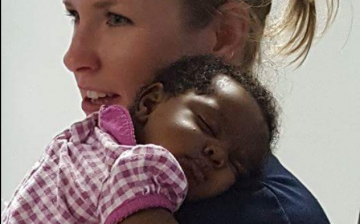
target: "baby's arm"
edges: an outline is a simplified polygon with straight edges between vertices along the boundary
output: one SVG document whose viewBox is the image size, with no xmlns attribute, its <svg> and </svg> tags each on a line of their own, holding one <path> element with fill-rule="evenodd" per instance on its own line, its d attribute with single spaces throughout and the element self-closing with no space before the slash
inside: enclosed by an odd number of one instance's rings
<svg viewBox="0 0 360 224">
<path fill-rule="evenodd" d="M 99 202 L 99 208 L 102 223 L 108 224 L 109 223 L 144 223 L 145 219 L 147 224 L 151 224 L 151 219 L 158 224 L 160 219 L 166 223 L 177 223 L 172 216 L 172 212 L 176 211 L 185 199 L 187 188 L 187 182 L 183 171 L 173 155 L 162 147 L 154 145 L 139 145 L 130 150 L 125 151 L 116 161 L 112 167 L 109 177 L 104 184 Z"/>
<path fill-rule="evenodd" d="M 148 209 L 140 211 L 132 215 L 121 222 L 118 223 L 121 224 L 145 224 L 143 223 L 150 224 L 178 224 L 173 215 L 170 211 L 160 208 L 156 208 L 152 209 Z"/>
</svg>

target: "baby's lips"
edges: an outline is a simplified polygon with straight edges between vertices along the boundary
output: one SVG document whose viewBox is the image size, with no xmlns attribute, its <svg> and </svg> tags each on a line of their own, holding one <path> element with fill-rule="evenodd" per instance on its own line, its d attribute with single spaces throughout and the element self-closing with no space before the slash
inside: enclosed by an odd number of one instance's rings
<svg viewBox="0 0 360 224">
<path fill-rule="evenodd" d="M 204 161 L 200 162 L 202 160 L 195 158 L 183 157 L 185 158 L 182 158 L 178 159 L 185 172 L 186 173 L 190 172 L 190 174 L 198 184 L 205 182 L 207 179 L 207 173 L 209 172 L 208 165 L 204 165 Z M 188 180 L 190 177 L 187 176 Z"/>
</svg>

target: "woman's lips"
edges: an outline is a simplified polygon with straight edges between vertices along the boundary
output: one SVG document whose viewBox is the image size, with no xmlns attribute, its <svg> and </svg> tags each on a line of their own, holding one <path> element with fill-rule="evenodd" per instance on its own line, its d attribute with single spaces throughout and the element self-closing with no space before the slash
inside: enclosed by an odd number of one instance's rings
<svg viewBox="0 0 360 224">
<path fill-rule="evenodd" d="M 95 100 L 87 97 L 84 98 L 82 102 L 82 110 L 88 115 L 99 110 L 102 105 L 109 105 L 118 104 L 120 97 L 119 95 L 116 95 L 112 96 L 102 97 Z"/>
</svg>

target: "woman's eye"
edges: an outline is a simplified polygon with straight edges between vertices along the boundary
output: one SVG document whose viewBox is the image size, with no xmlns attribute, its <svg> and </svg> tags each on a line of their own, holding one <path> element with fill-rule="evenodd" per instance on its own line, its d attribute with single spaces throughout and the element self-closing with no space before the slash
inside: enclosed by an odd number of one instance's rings
<svg viewBox="0 0 360 224">
<path fill-rule="evenodd" d="M 116 14 L 112 13 L 108 12 L 110 13 L 107 13 L 107 19 L 108 17 L 107 24 L 110 26 L 120 26 L 130 24 L 132 24 L 132 21 L 129 19 L 121 15 Z"/>
<path fill-rule="evenodd" d="M 211 137 L 216 137 L 216 134 L 214 130 L 209 124 L 202 116 L 198 115 L 197 115 L 198 117 L 198 121 L 200 122 L 198 122 L 201 129 L 203 131 L 207 134 L 213 136 Z"/>
<path fill-rule="evenodd" d="M 78 13 L 74 10 L 66 10 L 66 15 L 70 17 L 72 22 L 75 24 L 79 22 L 80 18 Z"/>
</svg>

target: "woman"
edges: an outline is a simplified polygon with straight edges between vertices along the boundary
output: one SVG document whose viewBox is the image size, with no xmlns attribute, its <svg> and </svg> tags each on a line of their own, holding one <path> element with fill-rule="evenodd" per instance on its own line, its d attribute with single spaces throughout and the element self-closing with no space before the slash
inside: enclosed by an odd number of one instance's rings
<svg viewBox="0 0 360 224">
<path fill-rule="evenodd" d="M 74 36 L 70 47 L 64 58 L 65 65 L 74 74 L 83 99 L 82 108 L 86 114 L 97 111 L 102 104 L 120 104 L 126 106 L 131 105 L 139 88 L 150 82 L 155 71 L 169 64 L 184 55 L 201 54 L 207 53 L 219 56 L 231 63 L 241 65 L 244 70 L 252 70 L 256 61 L 259 57 L 259 48 L 265 25 L 265 21 L 271 7 L 271 1 L 254 0 L 238 1 L 210 0 L 206 1 L 182 0 L 124 0 L 120 1 L 110 0 L 65 0 L 64 3 L 69 13 L 74 19 Z M 122 223 L 184 223 L 324 223 L 328 221 L 319 204 L 300 182 L 281 165 L 275 157 L 271 157 L 266 165 L 264 178 L 258 185 L 250 187 L 243 183 L 239 183 L 221 196 L 194 204 L 186 204 L 175 216 L 164 210 L 141 211 L 135 216 L 129 218 Z M 297 59 L 305 57 L 311 45 L 315 27 L 315 2 L 310 0 L 289 1 L 289 16 L 284 18 L 283 26 L 291 30 L 295 30 L 293 39 L 284 44 L 286 51 L 301 56 Z M 96 94 L 99 99 L 95 102 L 91 102 L 88 96 Z"/>
</svg>

